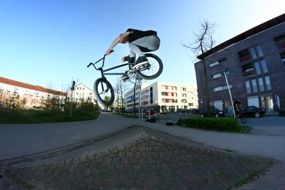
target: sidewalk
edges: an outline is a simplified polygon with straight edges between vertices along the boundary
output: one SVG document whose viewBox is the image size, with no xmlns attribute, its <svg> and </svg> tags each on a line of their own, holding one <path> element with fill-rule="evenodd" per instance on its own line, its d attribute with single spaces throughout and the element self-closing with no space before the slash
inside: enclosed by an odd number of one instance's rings
<svg viewBox="0 0 285 190">
<path fill-rule="evenodd" d="M 234 151 L 246 154 L 251 154 L 256 155 L 273 158 L 273 159 L 285 161 L 285 136 L 260 135 L 250 134 L 244 134 L 221 132 L 210 131 L 174 126 L 167 126 L 163 124 L 151 123 L 139 121 L 138 120 L 137 124 L 143 125 L 153 129 L 161 131 L 169 134 L 205 144 L 211 146 L 218 148 Z"/>
<path fill-rule="evenodd" d="M 146 126 L 153 129 L 161 131 L 166 133 L 196 142 L 222 149 L 232 151 L 239 153 L 250 155 L 255 155 L 263 157 L 273 158 L 277 161 L 273 167 L 263 176 L 256 180 L 242 187 L 236 190 L 283 190 L 285 186 L 285 127 L 271 127 L 271 131 L 265 128 L 254 128 L 256 133 L 260 133 L 264 135 L 252 134 L 243 134 L 220 132 L 209 131 L 173 126 L 167 126 L 163 124 L 157 124 L 149 123 L 138 121 L 139 124 Z"/>
</svg>

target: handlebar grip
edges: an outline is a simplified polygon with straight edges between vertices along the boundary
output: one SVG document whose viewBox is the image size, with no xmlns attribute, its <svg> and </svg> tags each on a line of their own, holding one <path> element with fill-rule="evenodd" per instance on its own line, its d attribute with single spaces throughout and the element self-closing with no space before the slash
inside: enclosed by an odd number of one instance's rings
<svg viewBox="0 0 285 190">
<path fill-rule="evenodd" d="M 87 68 L 93 64 L 92 61 L 88 66 L 87 64 Z"/>
</svg>

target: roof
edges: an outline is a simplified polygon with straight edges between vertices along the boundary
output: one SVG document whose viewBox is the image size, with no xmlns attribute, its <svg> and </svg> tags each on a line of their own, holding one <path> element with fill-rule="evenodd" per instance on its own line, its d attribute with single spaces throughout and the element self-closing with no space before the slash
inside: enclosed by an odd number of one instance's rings
<svg viewBox="0 0 285 190">
<path fill-rule="evenodd" d="M 218 45 L 206 52 L 196 57 L 199 59 L 202 59 L 223 49 L 234 44 L 243 40 L 258 33 L 275 26 L 284 22 L 285 22 L 285 14 L 283 14 L 270 20 L 259 25 L 244 32 L 222 43 Z"/>
<path fill-rule="evenodd" d="M 2 77 L 0 77 L 0 83 L 8 84 L 14 86 L 20 87 L 32 90 L 44 92 L 56 95 L 66 96 L 67 94 L 67 93 L 51 89 L 45 88 L 41 86 L 38 86 L 25 83 L 17 81 Z"/>
<path fill-rule="evenodd" d="M 93 92 L 95 92 L 93 90 L 84 84 L 80 82 L 76 84 L 75 87 L 82 85 L 83 86 L 89 90 Z"/>
</svg>

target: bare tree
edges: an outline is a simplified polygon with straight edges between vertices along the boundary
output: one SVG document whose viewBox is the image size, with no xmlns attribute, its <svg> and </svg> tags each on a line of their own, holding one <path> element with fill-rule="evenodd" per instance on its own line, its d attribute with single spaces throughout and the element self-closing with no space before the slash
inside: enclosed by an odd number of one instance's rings
<svg viewBox="0 0 285 190">
<path fill-rule="evenodd" d="M 124 106 L 124 94 L 126 90 L 122 80 L 118 80 L 116 84 L 115 90 L 114 90 L 116 94 L 117 100 L 116 98 L 117 105 L 118 107 L 123 108 Z"/>
<path fill-rule="evenodd" d="M 194 34 L 194 41 L 192 44 L 188 45 L 183 44 L 183 46 L 190 49 L 198 56 L 203 54 L 211 49 L 212 49 L 215 44 L 213 37 L 214 30 L 216 26 L 214 23 L 210 23 L 210 22 L 206 20 L 202 22 L 199 29 L 199 32 Z M 203 73 L 205 85 L 206 95 L 206 107 L 209 108 L 210 106 L 210 96 L 207 73 L 206 60 L 204 55 L 203 57 L 202 55 L 201 60 L 203 67 Z"/>
</svg>

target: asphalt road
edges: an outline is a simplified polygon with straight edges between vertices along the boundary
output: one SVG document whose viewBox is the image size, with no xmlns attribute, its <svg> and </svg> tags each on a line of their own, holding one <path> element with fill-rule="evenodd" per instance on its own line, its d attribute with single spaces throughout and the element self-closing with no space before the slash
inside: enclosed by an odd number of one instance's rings
<svg viewBox="0 0 285 190">
<path fill-rule="evenodd" d="M 0 160 L 45 151 L 79 142 L 88 139 L 116 132 L 132 125 L 145 125 L 155 129 L 170 133 L 174 133 L 178 136 L 185 136 L 185 130 L 173 128 L 169 128 L 163 124 L 147 123 L 137 119 L 130 119 L 118 116 L 108 113 L 104 113 L 96 120 L 78 122 L 57 123 L 37 124 L 0 124 Z M 275 136 L 285 136 L 285 117 L 263 117 L 265 118 L 252 119 L 248 119 L 248 125 L 253 127 L 252 134 Z M 189 117 L 189 115 L 177 114 L 173 114 L 168 116 L 168 120 L 175 121 L 181 118 Z M 201 139 L 195 139 L 198 141 L 204 141 L 203 136 L 211 136 L 211 138 L 215 138 L 215 132 L 201 131 Z M 228 139 L 228 136 L 232 136 L 234 134 L 226 134 L 222 133 L 218 138 L 223 138 Z M 189 135 L 193 129 L 187 129 Z M 218 140 L 223 142 L 223 139 Z M 257 138 L 253 136 L 252 138 Z"/>
</svg>

